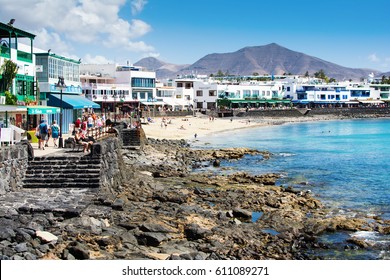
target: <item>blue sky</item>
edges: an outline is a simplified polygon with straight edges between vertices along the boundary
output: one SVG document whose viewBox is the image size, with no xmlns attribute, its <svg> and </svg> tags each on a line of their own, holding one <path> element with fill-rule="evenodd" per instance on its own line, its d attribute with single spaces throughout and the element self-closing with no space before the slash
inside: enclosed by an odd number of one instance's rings
<svg viewBox="0 0 390 280">
<path fill-rule="evenodd" d="M 74 58 L 81 58 L 83 62 L 134 63 L 143 57 L 152 56 L 164 61 L 179 64 L 190 64 L 210 53 L 233 52 L 247 46 L 257 46 L 275 43 L 295 51 L 302 52 L 343 66 L 357 68 L 369 68 L 385 72 L 390 71 L 390 29 L 389 25 L 390 1 L 386 0 L 343 0 L 312 1 L 306 0 L 287 1 L 237 0 L 200 0 L 194 1 L 174 0 L 19 0 L 0 0 L 0 21 L 7 23 L 11 17 L 16 19 L 14 26 L 36 34 L 35 46 L 63 55 Z"/>
</svg>

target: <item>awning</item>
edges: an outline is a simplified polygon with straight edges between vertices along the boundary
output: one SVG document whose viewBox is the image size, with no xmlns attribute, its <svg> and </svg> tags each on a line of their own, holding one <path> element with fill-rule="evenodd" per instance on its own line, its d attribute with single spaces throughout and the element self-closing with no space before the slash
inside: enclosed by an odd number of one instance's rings
<svg viewBox="0 0 390 280">
<path fill-rule="evenodd" d="M 62 108 L 65 109 L 76 109 L 93 108 L 97 109 L 100 108 L 100 105 L 82 96 L 78 95 L 76 95 L 62 94 Z M 51 106 L 61 107 L 61 95 L 59 94 L 50 94 L 47 104 Z"/>
<path fill-rule="evenodd" d="M 142 101 L 141 104 L 149 106 L 151 106 L 155 105 L 160 106 L 165 105 L 165 102 L 161 101 L 152 102 L 150 101 Z"/>
<path fill-rule="evenodd" d="M 8 105 L 0 105 L 0 112 L 26 112 L 27 110 L 28 109 L 24 106 Z"/>
<path fill-rule="evenodd" d="M 60 108 L 56 107 L 46 106 L 27 106 L 27 113 L 31 115 L 44 114 L 53 114 L 60 113 Z"/>
<path fill-rule="evenodd" d="M 384 103 L 383 101 L 379 100 L 359 100 L 360 103 L 371 104 L 379 104 Z"/>
</svg>

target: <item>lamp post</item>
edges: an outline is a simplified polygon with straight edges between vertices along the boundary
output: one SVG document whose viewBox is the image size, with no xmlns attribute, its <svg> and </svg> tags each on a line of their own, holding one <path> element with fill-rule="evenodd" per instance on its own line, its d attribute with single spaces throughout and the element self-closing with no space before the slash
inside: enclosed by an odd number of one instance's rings
<svg viewBox="0 0 390 280">
<path fill-rule="evenodd" d="M 105 93 L 103 96 L 102 110 L 104 111 L 104 117 L 106 120 L 106 108 L 107 104 L 106 103 L 107 99 L 107 95 Z"/>
<path fill-rule="evenodd" d="M 123 104 L 124 106 L 126 96 L 124 91 L 122 89 L 119 93 L 119 99 L 120 103 L 122 103 L 121 109 L 122 113 L 122 117 L 123 115 Z"/>
<path fill-rule="evenodd" d="M 62 136 L 63 126 L 63 101 L 62 99 L 63 89 L 67 87 L 66 86 L 64 82 L 64 78 L 63 77 L 59 77 L 57 84 L 55 84 L 56 89 L 57 87 L 60 88 L 60 125 L 59 142 L 59 148 L 63 148 L 63 140 Z"/>
<path fill-rule="evenodd" d="M 114 127 L 116 124 L 116 101 L 117 97 L 118 97 L 116 92 L 114 92 L 112 96 L 114 100 Z"/>
<path fill-rule="evenodd" d="M 198 99 L 193 99 L 194 104 L 193 107 L 193 116 L 195 117 L 196 116 L 195 107 L 197 100 Z"/>
</svg>

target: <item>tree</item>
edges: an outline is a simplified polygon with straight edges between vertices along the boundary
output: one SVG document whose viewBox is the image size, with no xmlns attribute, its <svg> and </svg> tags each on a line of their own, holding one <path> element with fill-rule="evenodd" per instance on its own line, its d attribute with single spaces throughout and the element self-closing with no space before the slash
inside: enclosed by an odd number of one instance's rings
<svg viewBox="0 0 390 280">
<path fill-rule="evenodd" d="M 216 77 L 223 77 L 224 75 L 224 73 L 220 70 L 219 70 L 216 75 Z"/>
<path fill-rule="evenodd" d="M 12 85 L 13 81 L 13 80 L 16 76 L 18 68 L 17 64 L 10 60 L 5 60 L 3 64 L 0 68 L 0 74 L 2 77 L 0 85 L 0 91 L 9 91 Z"/>
<path fill-rule="evenodd" d="M 307 70 L 304 76 L 306 77 L 309 77 L 309 72 Z"/>
<path fill-rule="evenodd" d="M 15 105 L 17 104 L 17 100 L 16 96 L 12 94 L 8 91 L 5 91 L 6 102 L 4 103 L 7 105 Z"/>
<path fill-rule="evenodd" d="M 314 77 L 324 80 L 327 84 L 329 82 L 329 78 L 326 75 L 323 69 L 318 70 L 320 71 L 314 73 Z"/>
</svg>

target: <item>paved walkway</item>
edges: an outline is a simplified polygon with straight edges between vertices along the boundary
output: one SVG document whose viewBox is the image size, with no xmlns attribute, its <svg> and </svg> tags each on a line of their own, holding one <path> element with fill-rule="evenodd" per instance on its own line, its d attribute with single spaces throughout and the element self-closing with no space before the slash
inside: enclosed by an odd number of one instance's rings
<svg viewBox="0 0 390 280">
<path fill-rule="evenodd" d="M 34 157 L 40 157 L 45 156 L 51 154 L 64 152 L 62 151 L 66 150 L 70 150 L 68 149 L 67 149 L 55 147 L 54 146 L 52 138 L 50 138 L 48 143 L 49 147 L 45 147 L 45 150 L 39 149 L 38 147 L 38 143 L 31 143 L 32 146 L 34 150 Z M 64 134 L 63 136 L 63 140 L 68 139 L 69 135 L 68 134 Z M 58 144 L 58 141 L 57 142 Z"/>
</svg>

